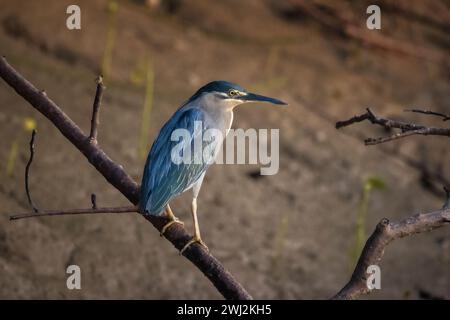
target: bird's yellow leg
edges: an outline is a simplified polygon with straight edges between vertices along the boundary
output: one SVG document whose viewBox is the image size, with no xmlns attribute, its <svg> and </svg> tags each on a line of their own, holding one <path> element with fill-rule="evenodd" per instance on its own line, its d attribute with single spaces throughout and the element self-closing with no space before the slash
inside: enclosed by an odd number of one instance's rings
<svg viewBox="0 0 450 320">
<path fill-rule="evenodd" d="M 184 246 L 180 252 L 180 254 L 184 254 L 182 253 L 191 245 L 195 243 L 198 243 L 204 247 L 208 250 L 209 250 L 205 243 L 203 242 L 201 238 L 197 215 L 197 202 L 195 197 L 192 202 L 191 209 L 194 225 L 194 237 Z"/>
<path fill-rule="evenodd" d="M 183 225 L 185 224 L 177 218 L 174 214 L 169 205 L 170 204 L 167 204 L 166 211 L 167 216 L 170 221 L 165 225 L 163 227 L 160 232 L 160 236 L 163 236 L 166 231 L 169 227 L 175 223 L 177 223 Z"/>
</svg>

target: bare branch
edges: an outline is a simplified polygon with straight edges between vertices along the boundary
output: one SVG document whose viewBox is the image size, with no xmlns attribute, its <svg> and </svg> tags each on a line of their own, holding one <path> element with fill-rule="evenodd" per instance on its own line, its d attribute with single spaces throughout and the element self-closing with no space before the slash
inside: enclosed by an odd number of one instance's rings
<svg viewBox="0 0 450 320">
<path fill-rule="evenodd" d="M 424 128 L 425 129 L 420 129 L 402 132 L 393 134 L 393 135 L 387 137 L 373 138 L 368 138 L 364 140 L 365 144 L 368 145 L 374 145 L 391 141 L 406 137 L 413 135 L 425 135 L 428 129 Z"/>
<path fill-rule="evenodd" d="M 390 242 L 397 239 L 419 233 L 430 231 L 450 223 L 450 192 L 448 188 L 444 187 L 447 197 L 442 210 L 417 215 L 406 218 L 398 222 L 391 222 L 387 219 L 382 219 L 371 236 L 367 241 L 350 280 L 332 299 L 354 299 L 363 294 L 367 294 L 371 291 L 367 285 L 367 268 L 371 265 L 377 265 L 381 261 L 385 249 Z M 387 129 L 400 129 L 401 131 L 387 137 L 383 137 L 375 139 L 370 138 L 365 140 L 366 145 L 372 145 L 394 140 L 413 135 L 440 135 L 450 137 L 450 129 L 428 127 L 416 124 L 382 118 L 377 116 L 367 107 L 367 112 L 344 121 L 340 121 L 335 124 L 337 129 L 367 120 L 374 124 L 379 125 Z M 427 114 L 437 114 L 427 112 Z"/>
<path fill-rule="evenodd" d="M 28 201 L 29 204 L 32 208 L 34 212 L 38 212 L 39 211 L 32 200 L 29 188 L 29 173 L 30 169 L 34 156 L 34 151 L 35 149 L 34 142 L 37 131 L 33 129 L 30 142 L 29 144 L 30 152 L 30 156 L 25 169 L 25 188 Z"/>
<path fill-rule="evenodd" d="M 367 268 L 371 265 L 378 265 L 382 259 L 386 246 L 394 240 L 415 234 L 430 231 L 450 223 L 450 208 L 433 212 L 420 214 L 409 217 L 397 222 L 391 222 L 387 219 L 382 219 L 371 236 L 367 241 L 349 282 L 332 299 L 354 299 L 363 294 L 368 294 L 370 290 L 367 285 Z"/>
<path fill-rule="evenodd" d="M 131 202 L 136 206 L 139 201 L 139 186 L 123 169 L 123 167 L 112 161 L 98 145 L 90 142 L 89 136 L 86 136 L 83 132 L 55 103 L 42 93 L 7 63 L 3 56 L 0 60 L 0 76 L 21 96 L 53 123 L 56 127 L 88 160 L 105 178 L 108 182 L 121 192 Z M 219 261 L 200 245 L 194 244 L 182 254 L 187 258 L 206 276 L 226 299 L 253 299 L 249 294 L 222 265 Z M 174 224 L 163 234 L 179 251 L 192 238 L 180 224 Z M 167 218 L 146 215 L 142 216 L 159 231 L 168 222 Z"/>
<path fill-rule="evenodd" d="M 413 135 L 433 135 L 446 136 L 450 137 L 450 129 L 448 128 L 429 127 L 422 125 L 378 117 L 368 108 L 367 109 L 366 113 L 355 116 L 347 120 L 337 122 L 335 126 L 338 129 L 360 122 L 367 120 L 374 124 L 379 125 L 387 129 L 398 129 L 402 130 L 387 137 L 373 138 L 365 139 L 365 145 L 373 145 L 395 140 Z"/>
<path fill-rule="evenodd" d="M 42 210 L 36 213 L 27 213 L 13 214 L 10 216 L 10 220 L 15 220 L 27 218 L 37 217 L 52 216 L 71 215 L 88 214 L 111 213 L 123 213 L 138 212 L 138 208 L 134 206 L 128 207 L 118 207 L 96 208 L 79 209 L 63 210 Z"/>
<path fill-rule="evenodd" d="M 437 116 L 442 118 L 442 121 L 446 121 L 450 120 L 450 115 L 442 114 L 444 113 L 435 112 L 430 110 L 412 109 L 406 109 L 405 112 L 411 112 L 424 114 L 428 115 L 432 115 Z"/>
<path fill-rule="evenodd" d="M 97 144 L 97 136 L 99 121 L 99 111 L 101 104 L 103 93 L 105 87 L 103 84 L 102 76 L 98 76 L 97 81 L 97 85 L 95 97 L 93 105 L 93 110 L 91 122 L 91 129 L 89 137 L 90 142 L 96 144 Z"/>
<path fill-rule="evenodd" d="M 335 126 L 337 130 L 343 127 L 348 126 L 355 123 L 364 121 L 369 119 L 369 114 L 368 112 L 360 115 L 356 115 L 351 118 L 347 120 L 341 121 L 336 122 Z"/>
</svg>

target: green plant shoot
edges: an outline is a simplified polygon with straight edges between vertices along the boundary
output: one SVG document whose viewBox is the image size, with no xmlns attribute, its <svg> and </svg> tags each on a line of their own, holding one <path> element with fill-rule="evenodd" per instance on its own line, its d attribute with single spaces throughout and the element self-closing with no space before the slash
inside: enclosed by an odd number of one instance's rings
<svg viewBox="0 0 450 320">
<path fill-rule="evenodd" d="M 386 190 L 386 183 L 379 177 L 373 176 L 368 178 L 367 178 L 363 185 L 362 196 L 359 204 L 359 208 L 356 221 L 355 234 L 355 242 L 353 247 L 351 251 L 351 269 L 355 266 L 360 255 L 362 251 L 365 241 L 367 237 L 365 227 L 370 200 L 370 195 L 373 190 Z"/>
</svg>

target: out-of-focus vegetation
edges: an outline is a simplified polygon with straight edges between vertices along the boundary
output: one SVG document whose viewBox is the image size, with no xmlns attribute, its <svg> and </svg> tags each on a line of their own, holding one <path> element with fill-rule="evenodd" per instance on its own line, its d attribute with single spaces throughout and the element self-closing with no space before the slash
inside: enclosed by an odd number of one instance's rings
<svg viewBox="0 0 450 320">
<path fill-rule="evenodd" d="M 154 82 L 154 73 L 153 64 L 152 60 L 148 57 L 146 62 L 145 75 L 145 96 L 143 105 L 142 110 L 141 127 L 139 141 L 139 150 L 138 154 L 140 159 L 144 159 L 148 153 L 150 142 L 151 113 L 153 104 Z"/>
<path fill-rule="evenodd" d="M 350 254 L 351 259 L 350 262 L 350 268 L 352 269 L 356 264 L 364 246 L 366 239 L 367 241 L 366 226 L 367 216 L 369 211 L 370 199 L 371 193 L 375 190 L 386 190 L 387 186 L 382 177 L 372 176 L 367 178 L 363 185 L 361 198 L 357 215 L 356 220 L 355 231 L 354 229 L 355 242 Z"/>
<path fill-rule="evenodd" d="M 102 61 L 101 70 L 102 76 L 107 79 L 110 74 L 112 65 L 112 60 L 116 39 L 117 29 L 116 31 L 117 17 L 119 6 L 118 1 L 114 0 L 110 0 L 107 7 L 108 13 L 108 23 L 106 41 L 105 48 Z"/>
<path fill-rule="evenodd" d="M 17 139 L 12 141 L 9 151 L 8 155 L 9 153 L 8 159 L 6 165 L 6 176 L 9 177 L 13 176 L 14 170 L 17 160 L 19 144 Z M 22 127 L 24 131 L 28 133 L 33 131 L 37 126 L 36 121 L 32 118 L 28 117 L 24 117 Z"/>
<path fill-rule="evenodd" d="M 277 227 L 275 232 L 273 252 L 272 271 L 274 278 L 279 278 L 283 271 L 284 257 L 286 241 L 288 240 L 289 220 L 289 212 L 285 212 L 281 217 L 280 221 Z"/>
</svg>

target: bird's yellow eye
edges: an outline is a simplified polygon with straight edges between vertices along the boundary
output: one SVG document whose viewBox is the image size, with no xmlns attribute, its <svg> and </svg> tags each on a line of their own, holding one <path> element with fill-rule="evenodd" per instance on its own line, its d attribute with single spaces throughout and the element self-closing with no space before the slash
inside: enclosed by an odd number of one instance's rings
<svg viewBox="0 0 450 320">
<path fill-rule="evenodd" d="M 230 97 L 234 97 L 239 95 L 239 92 L 237 90 L 231 89 L 228 94 Z"/>
</svg>

